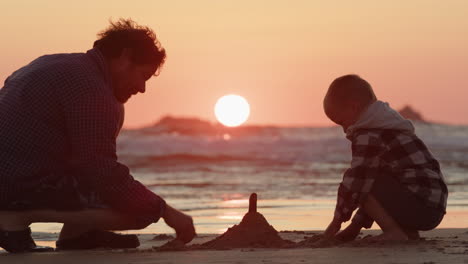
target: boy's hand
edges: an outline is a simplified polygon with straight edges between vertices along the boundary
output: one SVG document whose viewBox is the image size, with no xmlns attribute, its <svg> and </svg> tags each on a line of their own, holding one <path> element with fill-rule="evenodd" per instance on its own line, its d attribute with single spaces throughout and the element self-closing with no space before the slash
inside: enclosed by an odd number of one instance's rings
<svg viewBox="0 0 468 264">
<path fill-rule="evenodd" d="M 183 242 L 183 243 L 187 243 L 191 241 L 196 235 L 195 230 L 193 223 L 192 217 L 181 212 L 175 209 L 168 205 L 166 205 L 166 209 L 164 213 L 163 218 L 167 225 L 175 229 L 176 233 L 177 239 Z"/>
<path fill-rule="evenodd" d="M 360 231 L 363 228 L 359 225 L 354 223 L 354 222 L 350 222 L 352 223 L 346 228 L 340 232 L 335 236 L 336 239 L 342 242 L 348 242 L 353 240 L 359 235 Z"/>
<path fill-rule="evenodd" d="M 324 233 L 324 238 L 329 239 L 333 238 L 338 231 L 340 231 L 342 222 L 334 218 L 327 228 Z"/>
</svg>

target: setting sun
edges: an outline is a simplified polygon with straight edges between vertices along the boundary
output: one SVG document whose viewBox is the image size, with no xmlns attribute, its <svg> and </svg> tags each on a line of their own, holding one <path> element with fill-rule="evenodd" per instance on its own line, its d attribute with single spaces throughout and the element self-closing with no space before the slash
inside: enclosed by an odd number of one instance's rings
<svg viewBox="0 0 468 264">
<path fill-rule="evenodd" d="M 233 127 L 238 126 L 245 122 L 248 118 L 250 113 L 250 108 L 249 104 L 246 99 L 238 95 L 229 94 L 231 95 L 226 95 L 218 99 L 215 105 L 214 110 L 217 120 L 221 123 L 226 126 Z"/>
</svg>

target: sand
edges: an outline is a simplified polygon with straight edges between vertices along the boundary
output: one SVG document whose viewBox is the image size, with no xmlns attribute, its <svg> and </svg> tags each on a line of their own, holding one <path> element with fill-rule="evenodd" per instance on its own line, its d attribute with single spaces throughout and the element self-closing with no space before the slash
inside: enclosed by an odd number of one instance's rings
<svg viewBox="0 0 468 264">
<path fill-rule="evenodd" d="M 263 215 L 257 212 L 256 201 L 256 195 L 252 194 L 248 211 L 240 223 L 230 228 L 224 233 L 220 235 L 206 234 L 197 236 L 189 245 L 184 245 L 169 234 L 139 234 L 141 246 L 137 249 L 115 250 L 61 251 L 57 252 L 26 254 L 9 254 L 0 250 L 0 263 L 33 263 L 37 264 L 66 263 L 74 264 L 83 263 L 138 263 L 142 264 L 161 263 L 171 264 L 188 263 L 234 263 L 238 264 L 247 263 L 360 263 L 386 263 L 390 264 L 405 263 L 433 264 L 438 263 L 468 263 L 468 228 L 437 229 L 429 232 L 421 232 L 422 239 L 398 243 L 368 242 L 362 238 L 379 234 L 380 230 L 366 230 L 362 232 L 356 241 L 345 243 L 332 242 L 322 243 L 316 243 L 321 237 L 321 231 L 278 231 L 270 225 Z M 58 234 L 44 233 L 32 233 L 37 244 L 42 245 L 53 246 Z"/>
<path fill-rule="evenodd" d="M 4 252 L 0 253 L 0 263 L 34 263 L 38 264 L 65 263 L 75 264 L 82 263 L 106 263 L 119 264 L 138 263 L 142 264 L 159 263 L 234 263 L 238 264 L 247 263 L 344 263 L 386 263 L 390 264 L 401 263 L 416 263 L 420 264 L 439 263 L 468 263 L 468 228 L 458 229 L 439 229 L 420 233 L 424 239 L 418 242 L 358 245 L 352 243 L 324 248 L 296 248 L 290 249 L 266 248 L 247 248 L 224 250 L 199 250 L 162 252 L 154 250 L 169 240 L 154 239 L 155 235 L 147 234 L 139 236 L 142 244 L 138 249 L 130 250 L 111 250 L 69 251 L 46 253 L 24 254 L 20 255 L 10 254 Z M 278 232 L 283 239 L 299 242 L 318 234 L 318 232 L 303 231 Z M 39 245 L 52 245 L 57 234 L 39 234 L 35 233 L 34 236 Z M 217 235 L 205 235 L 197 236 L 191 244 L 201 244 L 214 239 Z M 377 230 L 365 231 L 362 236 L 379 234 Z"/>
</svg>

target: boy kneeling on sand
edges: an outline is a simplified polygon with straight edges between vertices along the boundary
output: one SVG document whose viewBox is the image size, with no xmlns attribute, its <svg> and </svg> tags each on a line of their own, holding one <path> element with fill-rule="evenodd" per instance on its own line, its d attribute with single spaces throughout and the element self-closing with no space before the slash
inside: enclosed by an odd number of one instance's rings
<svg viewBox="0 0 468 264">
<path fill-rule="evenodd" d="M 324 111 L 331 120 L 342 127 L 347 137 L 352 143 L 352 157 L 351 168 L 347 169 L 339 186 L 337 201 L 334 217 L 324 233 L 325 240 L 334 238 L 344 242 L 354 240 L 362 227 L 370 228 L 374 220 L 384 232 L 372 240 L 401 241 L 419 238 L 418 230 L 432 230 L 441 222 L 445 212 L 448 191 L 438 162 L 432 155 L 424 143 L 416 136 L 413 124 L 401 116 L 387 104 L 377 99 L 370 84 L 356 75 L 345 75 L 332 81 L 324 100 Z M 340 232 L 341 224 L 349 220 L 353 211 L 358 208 L 349 226 Z"/>
</svg>

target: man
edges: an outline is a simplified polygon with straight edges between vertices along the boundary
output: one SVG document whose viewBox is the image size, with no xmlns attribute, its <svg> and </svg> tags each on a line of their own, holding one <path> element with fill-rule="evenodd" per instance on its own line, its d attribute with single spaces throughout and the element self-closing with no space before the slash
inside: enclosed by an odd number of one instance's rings
<svg viewBox="0 0 468 264">
<path fill-rule="evenodd" d="M 145 82 L 158 73 L 164 63 L 166 54 L 152 30 L 138 25 L 131 20 L 120 19 L 100 34 L 92 49 L 85 53 L 48 55 L 40 57 L 8 76 L 0 93 L 0 247 L 10 252 L 47 251 L 51 248 L 37 247 L 31 237 L 30 224 L 34 222 L 59 222 L 64 224 L 57 242 L 57 249 L 88 249 L 100 247 L 122 248 L 137 247 L 139 243 L 137 236 L 116 234 L 106 230 L 141 229 L 163 218 L 168 225 L 175 229 L 178 238 L 186 243 L 192 240 L 195 234 L 192 218 L 166 204 L 164 200 L 149 190 L 131 176 L 127 167 L 117 161 L 116 148 L 116 138 L 123 124 L 124 110 L 123 105 L 132 95 L 145 92 Z"/>
</svg>

